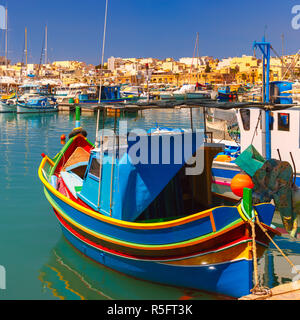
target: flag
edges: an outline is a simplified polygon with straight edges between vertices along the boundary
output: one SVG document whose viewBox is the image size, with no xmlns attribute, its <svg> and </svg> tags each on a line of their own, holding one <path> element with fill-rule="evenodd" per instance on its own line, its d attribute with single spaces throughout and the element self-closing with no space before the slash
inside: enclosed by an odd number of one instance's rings
<svg viewBox="0 0 300 320">
<path fill-rule="evenodd" d="M 4 6 L 0 5 L 0 29 L 5 30 L 7 29 L 7 23 L 6 19 L 7 21 L 6 14 L 6 8 Z"/>
</svg>

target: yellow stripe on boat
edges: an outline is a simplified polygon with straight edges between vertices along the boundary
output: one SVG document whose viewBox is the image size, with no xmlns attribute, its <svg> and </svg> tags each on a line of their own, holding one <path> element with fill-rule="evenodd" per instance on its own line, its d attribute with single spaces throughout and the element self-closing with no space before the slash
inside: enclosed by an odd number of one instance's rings
<svg viewBox="0 0 300 320">
<path fill-rule="evenodd" d="M 216 233 L 214 233 L 209 236 L 206 234 L 194 239 L 181 242 L 176 244 L 156 245 L 149 245 L 143 244 L 141 245 L 125 241 L 121 241 L 117 239 L 102 235 L 94 231 L 83 226 L 64 214 L 59 206 L 51 201 L 51 205 L 53 206 L 56 211 L 58 211 L 61 216 L 62 217 L 77 228 L 84 232 L 88 233 L 88 234 L 101 240 L 107 241 L 124 247 L 128 247 L 136 249 L 148 250 L 152 250 L 173 249 L 182 248 L 199 244 L 221 235 L 225 232 L 227 232 L 243 224 L 243 222 L 241 221 L 230 227 L 220 231 Z M 50 200 L 49 198 L 50 196 L 45 189 L 45 194 L 47 199 Z"/>
</svg>

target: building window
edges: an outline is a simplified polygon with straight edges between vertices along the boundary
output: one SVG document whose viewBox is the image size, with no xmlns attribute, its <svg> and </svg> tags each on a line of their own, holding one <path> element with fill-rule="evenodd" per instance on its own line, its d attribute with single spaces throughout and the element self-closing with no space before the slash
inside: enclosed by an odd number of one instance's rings
<svg viewBox="0 0 300 320">
<path fill-rule="evenodd" d="M 250 129 L 250 110 L 248 109 L 241 109 L 240 112 L 241 117 L 243 126 L 243 128 L 245 131 L 249 131 Z"/>
<path fill-rule="evenodd" d="M 281 131 L 289 131 L 290 129 L 290 123 L 289 114 L 287 113 L 278 113 L 278 130 Z"/>
</svg>

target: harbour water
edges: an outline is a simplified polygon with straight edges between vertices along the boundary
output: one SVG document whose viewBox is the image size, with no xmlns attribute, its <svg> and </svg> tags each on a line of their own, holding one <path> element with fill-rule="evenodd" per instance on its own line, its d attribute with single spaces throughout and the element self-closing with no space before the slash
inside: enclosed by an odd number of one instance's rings
<svg viewBox="0 0 300 320">
<path fill-rule="evenodd" d="M 65 133 L 66 137 L 75 126 L 75 114 L 54 113 L 42 115 L 0 114 L 0 168 L 1 184 L 0 199 L 1 203 L 0 228 L 0 265 L 4 267 L 6 272 L 6 290 L 0 289 L 0 299 L 142 299 L 225 299 L 223 297 L 188 289 L 169 287 L 138 280 L 105 268 L 84 256 L 69 244 L 62 235 L 59 225 L 50 206 L 44 196 L 42 186 L 38 178 L 37 172 L 41 159 L 41 153 L 54 155 L 61 149 L 60 136 Z M 140 128 L 149 129 L 157 126 L 191 128 L 189 109 L 180 110 L 149 110 L 123 118 L 129 120 L 129 128 Z M 293 280 L 297 275 L 272 245 L 258 266 L 263 284 L 270 287 Z M 300 240 L 292 241 L 286 236 L 274 239 L 285 252 L 300 269 Z M 96 116 L 82 115 L 81 123 L 88 133 L 90 141 L 95 141 Z M 202 113 L 198 110 L 193 110 L 193 128 L 200 128 L 202 124 Z M 109 117 L 106 122 L 106 127 L 112 128 L 114 119 Z M 276 217 L 277 223 L 280 227 L 280 220 Z"/>
</svg>

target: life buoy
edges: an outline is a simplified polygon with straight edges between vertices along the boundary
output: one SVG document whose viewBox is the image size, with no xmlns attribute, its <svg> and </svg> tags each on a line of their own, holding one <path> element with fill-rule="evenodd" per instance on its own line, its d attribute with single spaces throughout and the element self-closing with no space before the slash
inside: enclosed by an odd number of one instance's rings
<svg viewBox="0 0 300 320">
<path fill-rule="evenodd" d="M 46 102 L 44 101 L 42 101 L 41 104 L 42 107 L 46 107 Z"/>
</svg>

